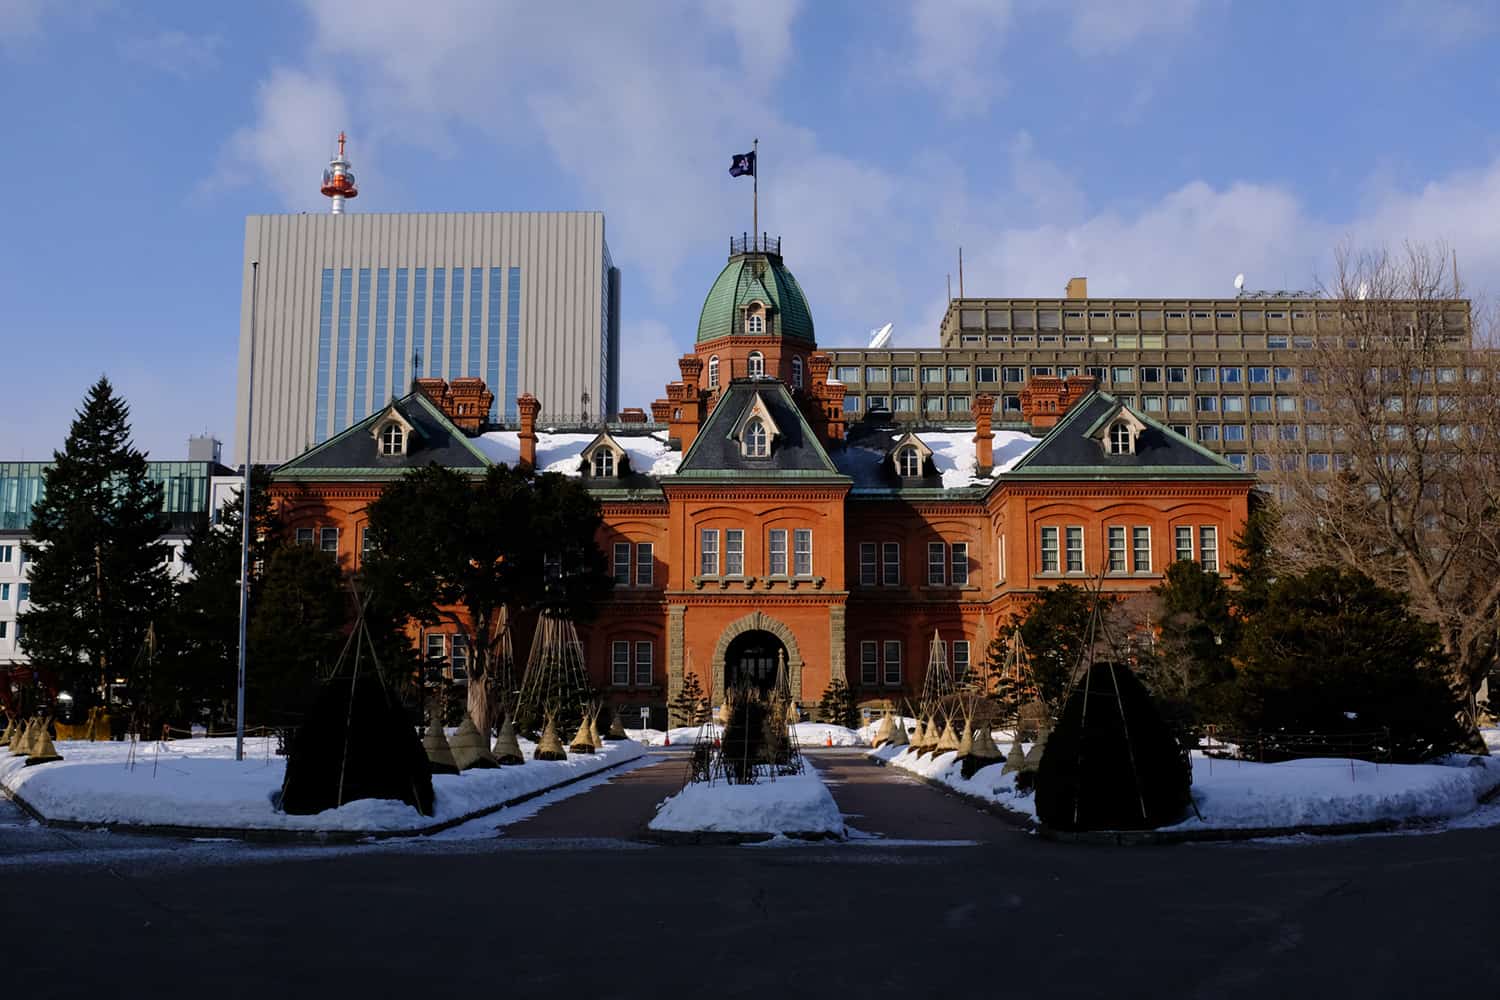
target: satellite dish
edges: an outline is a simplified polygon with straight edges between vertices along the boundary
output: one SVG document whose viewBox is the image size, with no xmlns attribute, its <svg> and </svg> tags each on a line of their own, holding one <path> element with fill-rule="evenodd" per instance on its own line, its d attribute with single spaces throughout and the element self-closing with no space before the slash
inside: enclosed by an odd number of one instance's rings
<svg viewBox="0 0 1500 1000">
<path fill-rule="evenodd" d="M 1358 300 L 1367 300 L 1369 293 L 1369 287 L 1368 282 L 1362 281 L 1359 285 L 1356 294 Z"/>
<path fill-rule="evenodd" d="M 1245 276 L 1242 272 L 1235 276 L 1233 284 L 1237 291 L 1242 291 L 1245 284 Z"/>
<path fill-rule="evenodd" d="M 886 346 L 889 342 L 891 338 L 893 323 L 887 323 L 877 330 L 872 331 L 868 349 L 878 349 Z"/>
</svg>

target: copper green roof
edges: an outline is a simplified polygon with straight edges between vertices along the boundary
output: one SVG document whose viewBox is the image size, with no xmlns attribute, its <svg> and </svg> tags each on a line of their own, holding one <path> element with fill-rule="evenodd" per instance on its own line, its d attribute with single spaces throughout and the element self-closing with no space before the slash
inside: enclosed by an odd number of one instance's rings
<svg viewBox="0 0 1500 1000">
<path fill-rule="evenodd" d="M 744 331 L 741 323 L 742 307 L 757 299 L 775 310 L 776 319 L 773 331 L 783 336 L 815 342 L 813 321 L 804 293 L 792 273 L 785 267 L 779 254 L 759 252 L 734 254 L 711 288 L 702 309 L 696 340 L 701 343 Z"/>
</svg>

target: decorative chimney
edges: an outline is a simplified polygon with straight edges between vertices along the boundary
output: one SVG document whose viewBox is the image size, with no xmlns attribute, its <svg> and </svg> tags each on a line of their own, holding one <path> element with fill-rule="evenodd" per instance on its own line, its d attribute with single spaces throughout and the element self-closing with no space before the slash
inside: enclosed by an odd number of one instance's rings
<svg viewBox="0 0 1500 1000">
<path fill-rule="evenodd" d="M 525 470 L 534 470 L 536 465 L 537 447 L 536 420 L 541 408 L 540 402 L 531 393 L 524 393 L 518 397 L 516 403 L 520 419 L 520 429 L 518 435 L 520 454 L 518 461 L 518 467 Z"/>
<path fill-rule="evenodd" d="M 691 447 L 702 424 L 704 415 L 699 380 L 704 364 L 702 359 L 692 354 L 685 354 L 678 359 L 681 381 L 667 384 L 667 398 L 671 405 L 669 417 L 669 440 L 676 440 L 684 453 Z"/>
<path fill-rule="evenodd" d="M 807 362 L 810 378 L 806 397 L 804 401 L 804 414 L 814 431 L 825 444 L 845 439 L 845 418 L 843 402 L 847 389 L 842 383 L 828 381 L 828 374 L 831 368 L 831 359 L 826 353 L 816 352 L 809 356 Z"/>
<path fill-rule="evenodd" d="M 672 404 L 671 400 L 662 398 L 652 402 L 651 407 L 652 422 L 658 424 L 665 424 L 669 422 L 672 411 Z"/>
<path fill-rule="evenodd" d="M 1097 379 L 1089 375 L 1062 377 L 1038 375 L 1031 378 L 1019 393 L 1023 419 L 1035 430 L 1044 430 L 1055 426 L 1070 407 L 1080 399 L 1094 391 L 1097 385 Z"/>
<path fill-rule="evenodd" d="M 1088 298 L 1087 284 L 1087 278 L 1080 276 L 1069 278 L 1066 287 L 1065 294 L 1065 298 L 1072 300 L 1077 299 L 1084 299 Z"/>
<path fill-rule="evenodd" d="M 987 476 L 993 468 L 993 445 L 992 416 L 996 398 L 989 394 L 981 393 L 976 396 L 973 403 L 973 410 L 976 421 L 976 430 L 973 441 L 975 445 L 977 473 L 981 476 Z"/>
<path fill-rule="evenodd" d="M 493 396 L 482 379 L 475 377 L 462 377 L 454 380 L 451 384 L 440 378 L 425 377 L 414 380 L 415 388 L 425 396 L 457 427 L 466 434 L 477 434 L 488 419 Z"/>
</svg>

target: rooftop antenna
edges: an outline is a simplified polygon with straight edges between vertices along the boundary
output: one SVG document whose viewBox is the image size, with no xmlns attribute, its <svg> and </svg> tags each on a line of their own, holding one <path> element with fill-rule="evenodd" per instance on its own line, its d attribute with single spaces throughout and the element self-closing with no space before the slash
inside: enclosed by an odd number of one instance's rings
<svg viewBox="0 0 1500 1000">
<path fill-rule="evenodd" d="M 952 277 L 951 273 L 946 276 L 947 280 L 947 298 L 950 304 L 953 300 L 952 291 Z"/>
<path fill-rule="evenodd" d="M 1237 296 L 1242 295 L 1246 279 L 1244 273 L 1240 273 L 1235 276 L 1233 283 L 1237 293 Z"/>
<path fill-rule="evenodd" d="M 960 299 L 964 298 L 963 258 L 962 247 L 958 246 L 958 263 L 959 285 L 959 295 Z"/>
<path fill-rule="evenodd" d="M 345 156 L 346 135 L 341 131 L 338 136 L 338 153 L 329 163 L 323 174 L 321 193 L 331 199 L 331 213 L 335 215 L 344 214 L 344 204 L 346 199 L 354 199 L 358 194 L 355 177 Z"/>
</svg>

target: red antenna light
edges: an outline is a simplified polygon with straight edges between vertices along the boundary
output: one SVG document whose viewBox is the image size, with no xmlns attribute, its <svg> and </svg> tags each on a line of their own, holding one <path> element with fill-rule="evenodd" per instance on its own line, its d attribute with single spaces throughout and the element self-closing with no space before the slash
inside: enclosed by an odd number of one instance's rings
<svg viewBox="0 0 1500 1000">
<path fill-rule="evenodd" d="M 345 200 L 357 197 L 358 193 L 355 177 L 345 156 L 346 135 L 341 131 L 338 136 L 338 154 L 328 165 L 323 174 L 321 193 L 332 200 L 331 209 L 332 214 L 343 214 Z"/>
</svg>

